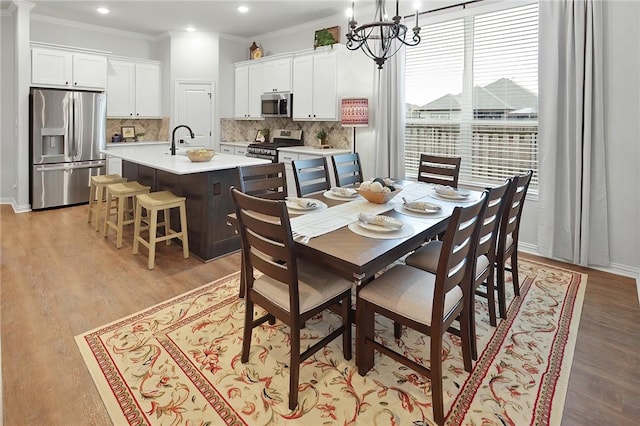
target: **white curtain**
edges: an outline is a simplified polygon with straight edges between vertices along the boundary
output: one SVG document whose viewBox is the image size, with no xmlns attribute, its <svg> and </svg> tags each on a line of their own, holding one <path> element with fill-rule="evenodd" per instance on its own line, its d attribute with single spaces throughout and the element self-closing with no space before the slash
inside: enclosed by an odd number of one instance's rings
<svg viewBox="0 0 640 426">
<path fill-rule="evenodd" d="M 543 256 L 563 259 L 579 265 L 609 265 L 609 253 L 607 190 L 605 164 L 603 77 L 603 6 L 600 0 L 540 1 L 539 53 L 539 166 L 538 249 Z"/>
<path fill-rule="evenodd" d="M 405 61 L 404 46 L 396 54 L 386 61 L 382 70 L 375 69 L 374 85 L 375 113 L 374 125 L 375 129 L 375 160 L 374 177 L 389 177 L 401 179 L 405 178 L 404 161 L 404 138 L 405 116 L 404 108 L 405 102 L 404 73 Z"/>
</svg>

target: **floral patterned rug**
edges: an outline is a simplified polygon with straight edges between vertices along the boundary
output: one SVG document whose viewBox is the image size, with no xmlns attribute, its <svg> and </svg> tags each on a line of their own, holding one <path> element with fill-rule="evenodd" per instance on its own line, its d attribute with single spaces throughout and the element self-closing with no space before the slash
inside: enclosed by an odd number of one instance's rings
<svg viewBox="0 0 640 426">
<path fill-rule="evenodd" d="M 79 348 L 115 425 L 356 425 L 433 425 L 429 380 L 377 353 L 375 367 L 364 377 L 358 375 L 354 360 L 343 360 L 340 338 L 307 360 L 301 368 L 298 407 L 295 411 L 288 410 L 288 391 L 289 329 L 281 324 L 265 324 L 254 331 L 249 363 L 240 363 L 244 302 L 237 297 L 239 274 L 234 274 L 146 310 L 75 337 Z M 479 358 L 470 374 L 464 371 L 459 338 L 446 334 L 443 353 L 446 421 L 451 425 L 489 425 L 560 424 L 587 275 L 523 259 L 520 266 L 521 298 L 509 297 L 509 316 L 494 328 L 487 323 L 486 300 L 479 298 L 476 305 Z M 428 338 L 406 329 L 402 338 L 395 342 L 399 350 L 428 365 Z M 306 323 L 302 344 L 310 344 L 339 323 L 339 318 L 329 311 Z M 379 317 L 375 330 L 389 345 L 394 343 L 392 323 Z"/>
</svg>

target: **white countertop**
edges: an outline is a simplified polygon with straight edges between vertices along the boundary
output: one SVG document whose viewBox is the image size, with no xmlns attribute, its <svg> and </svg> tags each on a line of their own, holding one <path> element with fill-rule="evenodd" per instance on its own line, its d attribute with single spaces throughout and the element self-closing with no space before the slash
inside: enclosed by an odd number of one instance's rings
<svg viewBox="0 0 640 426">
<path fill-rule="evenodd" d="M 169 146 L 171 142 L 165 141 L 141 141 L 137 142 L 107 142 L 106 146 L 109 149 L 116 147 L 133 147 L 137 146 L 156 145 L 165 145 Z"/>
<path fill-rule="evenodd" d="M 179 155 L 171 156 L 169 152 L 169 145 L 145 145 L 144 146 L 126 147 L 109 147 L 109 149 L 103 151 L 106 155 L 118 158 L 141 165 L 179 175 L 230 169 L 240 166 L 263 164 L 270 163 L 270 161 L 251 157 L 246 157 L 217 153 L 209 162 L 191 162 L 186 155 Z"/>
<path fill-rule="evenodd" d="M 329 156 L 333 155 L 346 154 L 352 151 L 349 149 L 345 149 L 329 148 L 325 149 L 319 148 L 315 148 L 311 146 L 297 146 L 293 147 L 286 147 L 278 148 L 278 152 L 285 152 L 310 154 L 318 156 Z"/>
<path fill-rule="evenodd" d="M 241 146 L 245 147 L 254 142 L 246 141 L 236 141 L 230 142 L 226 141 L 228 142 L 220 142 L 220 145 L 228 145 Z"/>
</svg>

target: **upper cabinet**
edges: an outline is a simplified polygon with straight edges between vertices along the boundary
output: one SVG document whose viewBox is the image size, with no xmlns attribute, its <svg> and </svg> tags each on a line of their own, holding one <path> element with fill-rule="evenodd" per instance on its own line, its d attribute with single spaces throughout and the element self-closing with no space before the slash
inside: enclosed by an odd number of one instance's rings
<svg viewBox="0 0 640 426">
<path fill-rule="evenodd" d="M 292 74 L 292 59 L 289 55 L 288 57 L 279 57 L 275 59 L 271 59 L 265 58 L 263 61 L 263 93 L 278 92 L 290 92 L 292 88 L 291 78 Z"/>
<path fill-rule="evenodd" d="M 344 45 L 335 45 L 331 47 L 321 47 L 314 50 L 303 51 L 294 53 L 293 62 L 293 108 L 292 119 L 298 121 L 340 121 L 340 103 L 342 98 L 361 97 L 371 98 L 373 90 L 373 66 L 371 61 L 359 51 L 348 51 Z"/>
<path fill-rule="evenodd" d="M 161 70 L 160 63 L 148 61 L 137 61 L 114 59 L 110 59 L 108 67 L 107 102 L 107 116 L 125 118 L 158 118 L 162 117 L 161 108 Z"/>
<path fill-rule="evenodd" d="M 32 55 L 32 76 L 31 80 L 33 86 L 75 89 L 104 90 L 107 84 L 107 60 L 105 56 L 47 48 L 34 47 L 31 51 Z"/>
<path fill-rule="evenodd" d="M 261 114 L 261 102 L 260 97 L 263 92 L 263 67 L 262 63 L 244 63 L 236 65 L 235 71 L 235 89 L 234 116 L 238 119 L 262 119 Z"/>
<path fill-rule="evenodd" d="M 334 121 L 339 120 L 337 83 L 338 73 L 338 50 L 327 50 L 329 51 L 315 52 L 296 56 L 293 60 L 293 88 L 294 98 L 292 115 L 294 120 L 311 121 Z"/>
</svg>

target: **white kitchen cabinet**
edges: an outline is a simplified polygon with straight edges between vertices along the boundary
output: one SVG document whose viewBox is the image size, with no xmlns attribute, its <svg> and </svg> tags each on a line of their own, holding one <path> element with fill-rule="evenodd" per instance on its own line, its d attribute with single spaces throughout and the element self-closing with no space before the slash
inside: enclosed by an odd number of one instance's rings
<svg viewBox="0 0 640 426">
<path fill-rule="evenodd" d="M 98 55 L 54 49 L 34 47 L 31 51 L 32 55 L 32 72 L 31 81 L 33 86 L 46 87 L 54 87 L 74 89 L 105 90 L 107 83 L 107 61 L 106 57 Z"/>
<path fill-rule="evenodd" d="M 227 154 L 241 156 L 245 156 L 247 149 L 248 144 L 232 143 L 220 143 L 220 152 Z"/>
<path fill-rule="evenodd" d="M 292 119 L 299 121 L 340 121 L 340 102 L 342 98 L 363 97 L 369 98 L 372 94 L 373 82 L 373 73 L 363 72 L 370 68 L 370 60 L 359 52 L 348 51 L 343 45 L 335 45 L 331 47 L 322 47 L 315 50 L 309 50 L 294 53 L 293 62 L 293 89 L 294 97 Z"/>
<path fill-rule="evenodd" d="M 161 68 L 159 63 L 151 62 L 139 62 L 115 59 L 110 59 L 108 70 L 107 101 L 107 116 L 125 118 L 158 118 L 162 117 L 161 108 Z"/>
<path fill-rule="evenodd" d="M 261 116 L 261 102 L 260 97 L 263 91 L 263 66 L 261 62 L 257 64 L 249 64 L 237 65 L 235 69 L 235 91 L 234 114 L 236 119 L 263 119 Z"/>
<path fill-rule="evenodd" d="M 325 51 L 316 53 L 312 53 L 295 57 L 293 61 L 293 92 L 295 96 L 292 116 L 294 120 L 315 121 L 335 121 L 340 120 L 338 106 L 337 79 L 338 74 L 337 63 L 337 51 Z"/>
<path fill-rule="evenodd" d="M 290 56 L 274 59 L 263 59 L 263 88 L 262 92 L 266 93 L 273 92 L 290 92 L 292 88 L 291 78 L 292 74 L 292 58 Z"/>
</svg>

